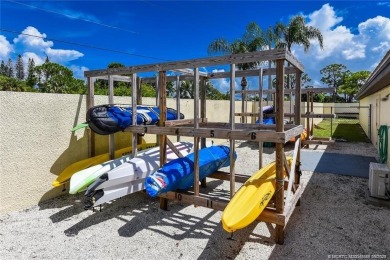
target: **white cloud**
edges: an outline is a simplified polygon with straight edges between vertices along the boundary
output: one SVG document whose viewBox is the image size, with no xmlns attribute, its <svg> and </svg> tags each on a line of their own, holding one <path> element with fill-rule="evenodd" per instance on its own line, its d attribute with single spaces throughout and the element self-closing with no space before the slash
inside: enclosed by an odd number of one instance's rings
<svg viewBox="0 0 390 260">
<path fill-rule="evenodd" d="M 8 59 L 9 55 L 8 57 L 9 54 L 13 49 L 12 45 L 10 44 L 6 38 L 2 35 L 0 35 L 0 60 L 4 60 Z"/>
<path fill-rule="evenodd" d="M 51 61 L 54 62 L 59 63 L 63 63 L 77 59 L 85 55 L 75 50 L 71 50 L 55 49 L 47 48 L 46 51 L 46 53 Z"/>
<path fill-rule="evenodd" d="M 18 37 L 13 40 L 14 44 L 20 44 L 25 50 L 44 51 L 44 50 L 53 46 L 53 42 L 51 41 L 45 41 L 46 35 L 47 34 L 42 34 L 35 28 L 31 26 L 28 26 Z"/>
<path fill-rule="evenodd" d="M 310 21 L 309 25 L 319 28 L 321 31 L 328 30 L 329 28 L 333 28 L 336 25 L 340 23 L 343 19 L 342 17 L 337 17 L 333 8 L 328 4 L 324 4 L 321 9 L 315 11 L 308 16 L 311 21 Z"/>
<path fill-rule="evenodd" d="M 313 40 L 309 52 L 305 54 L 302 47 L 294 46 L 292 50 L 295 54 L 305 66 L 305 71 L 314 82 L 319 82 L 321 76 L 319 71 L 326 66 L 331 64 L 338 63 L 346 65 L 348 69 L 352 71 L 365 70 L 372 70 L 374 65 L 378 62 L 389 49 L 390 45 L 390 18 L 379 16 L 365 20 L 353 26 L 357 28 L 357 32 L 354 32 L 343 23 L 343 17 L 338 16 L 336 11 L 330 4 L 324 4 L 321 8 L 306 16 L 309 19 L 307 25 L 314 26 L 321 30 L 323 37 L 323 50 L 320 49 L 318 42 Z"/>
<path fill-rule="evenodd" d="M 33 58 L 36 65 L 42 64 L 48 55 L 50 61 L 58 63 L 64 65 L 71 61 L 72 61 L 84 56 L 84 54 L 76 50 L 57 49 L 53 48 L 54 44 L 52 41 L 46 40 L 47 36 L 45 33 L 41 33 L 36 27 L 29 26 L 23 30 L 21 34 L 16 37 L 13 41 L 13 45 L 5 43 L 9 42 L 4 38 L 6 37 L 0 35 L 0 59 L 4 56 L 10 57 L 11 55 L 15 56 L 21 54 L 26 62 L 29 58 Z"/>
</svg>

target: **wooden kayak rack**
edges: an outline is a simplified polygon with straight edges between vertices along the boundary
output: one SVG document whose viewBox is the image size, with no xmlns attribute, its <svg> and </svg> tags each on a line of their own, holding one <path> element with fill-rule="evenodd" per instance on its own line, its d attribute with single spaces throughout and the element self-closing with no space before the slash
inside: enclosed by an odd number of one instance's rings
<svg viewBox="0 0 390 260">
<path fill-rule="evenodd" d="M 132 110 L 136 111 L 136 105 L 141 102 L 140 87 L 142 82 L 156 82 L 157 102 L 160 109 L 160 119 L 157 125 L 138 125 L 134 124 L 124 130 L 133 133 L 132 137 L 133 147 L 136 147 L 138 134 L 157 134 L 160 147 L 160 163 L 161 167 L 166 161 L 166 145 L 171 143 L 167 136 L 185 136 L 194 138 L 194 184 L 193 191 L 181 192 L 168 192 L 160 196 L 160 208 L 167 209 L 169 200 L 173 200 L 223 211 L 230 199 L 226 198 L 218 198 L 205 194 L 200 194 L 199 165 L 199 146 L 205 147 L 207 138 L 229 139 L 230 145 L 230 173 L 217 172 L 208 177 L 227 181 L 231 184 L 229 198 L 233 197 L 236 191 L 236 182 L 244 183 L 250 176 L 236 174 L 234 157 L 235 147 L 235 140 L 253 141 L 259 143 L 259 169 L 263 168 L 263 142 L 270 142 L 275 143 L 276 155 L 276 191 L 272 200 L 257 220 L 275 224 L 275 241 L 280 244 L 284 244 L 284 230 L 295 208 L 299 203 L 303 190 L 300 180 L 300 159 L 301 153 L 300 136 L 303 131 L 301 123 L 301 86 L 301 76 L 303 72 L 303 66 L 287 49 L 276 49 L 255 52 L 160 63 L 99 70 L 87 71 L 84 74 L 88 82 L 88 89 L 87 108 L 94 106 L 94 78 L 107 79 L 109 83 L 109 102 L 113 103 L 113 80 L 122 80 L 132 83 Z M 235 95 L 230 95 L 230 101 L 229 122 L 209 122 L 206 117 L 206 81 L 211 79 L 226 78 L 230 79 L 230 93 L 238 93 L 235 87 L 236 77 L 258 77 L 259 83 L 258 94 L 263 92 L 263 78 L 267 75 L 276 75 L 275 102 L 275 125 L 236 123 L 235 106 Z M 166 121 L 166 114 L 167 104 L 166 83 L 171 80 L 176 81 L 177 87 L 181 80 L 192 80 L 194 87 L 194 112 L 193 119 Z M 294 123 L 285 126 L 283 104 L 285 91 L 284 82 L 286 74 L 295 74 L 297 87 L 293 90 L 295 94 Z M 236 70 L 236 64 L 274 61 L 277 68 L 248 70 L 242 71 Z M 296 138 L 293 163 L 290 168 L 285 157 L 284 146 L 292 138 Z M 230 65 L 230 72 L 204 73 L 199 72 L 199 67 L 223 66 Z M 89 154 L 92 155 L 94 150 L 94 135 L 89 129 L 88 133 L 89 147 Z M 136 73 L 158 72 L 158 76 L 154 78 L 139 78 Z M 177 92 L 176 101 L 177 105 L 176 109 L 180 114 L 180 92 Z M 177 76 L 167 76 L 167 71 L 173 71 L 183 73 Z M 110 152 L 114 143 L 110 136 Z M 262 113 L 259 113 L 260 122 L 262 122 Z M 206 185 L 206 181 L 202 179 L 202 186 Z M 138 151 L 133 149 L 134 157 Z M 133 113 L 133 122 L 137 122 Z M 288 174 L 286 179 L 284 168 Z M 261 109 L 261 97 L 259 105 Z"/>
</svg>

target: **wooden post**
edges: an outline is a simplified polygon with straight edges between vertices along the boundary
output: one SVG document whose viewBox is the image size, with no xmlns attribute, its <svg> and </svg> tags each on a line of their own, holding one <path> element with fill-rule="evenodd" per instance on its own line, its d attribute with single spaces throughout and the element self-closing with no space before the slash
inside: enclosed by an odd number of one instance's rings
<svg viewBox="0 0 390 260">
<path fill-rule="evenodd" d="M 296 79 L 295 98 L 295 106 L 294 113 L 295 115 L 294 120 L 294 124 L 296 125 L 300 125 L 301 123 L 301 77 L 302 73 L 300 72 L 296 74 Z M 295 172 L 295 184 L 299 184 L 300 182 L 300 168 L 301 146 L 300 144 L 298 149 L 297 156 L 297 162 Z"/>
<path fill-rule="evenodd" d="M 307 97 L 307 102 L 306 106 L 307 106 L 306 110 L 308 115 L 310 114 L 310 97 L 311 93 L 309 90 L 306 95 Z M 307 117 L 306 121 L 306 125 L 307 137 L 306 139 L 309 139 L 310 131 L 310 117 Z"/>
<path fill-rule="evenodd" d="M 181 88 L 180 76 L 178 75 L 176 79 L 176 107 L 177 115 L 177 119 L 180 119 L 180 86 Z M 177 136 L 177 142 L 181 141 L 180 140 L 180 136 Z"/>
<path fill-rule="evenodd" d="M 200 82 L 201 83 L 200 88 L 200 117 L 202 120 L 206 118 L 206 80 L 203 76 Z M 206 138 L 201 138 L 201 148 L 205 148 L 206 146 Z M 206 177 L 201 180 L 201 187 L 207 187 Z"/>
<path fill-rule="evenodd" d="M 314 92 L 311 92 L 310 95 L 311 109 L 311 113 L 314 113 Z M 313 136 L 314 122 L 314 118 L 312 118 L 311 128 L 310 128 L 311 130 L 310 135 Z"/>
<path fill-rule="evenodd" d="M 194 100 L 194 128 L 197 129 L 199 128 L 199 70 L 196 66 L 196 68 L 194 68 L 194 94 L 193 92 Z M 199 137 L 194 137 L 194 194 L 195 196 L 199 196 Z"/>
<path fill-rule="evenodd" d="M 163 125 L 164 127 L 167 116 L 166 118 L 166 72 L 164 71 L 159 71 L 158 80 L 159 105 L 160 113 L 160 119 L 158 123 L 158 126 L 162 127 Z M 160 167 L 161 167 L 165 164 L 166 160 L 166 136 L 164 135 L 158 135 L 159 142 L 160 148 Z M 167 210 L 168 206 L 168 201 L 164 198 L 160 198 L 160 208 L 164 210 Z"/>
<path fill-rule="evenodd" d="M 87 78 L 88 86 L 88 90 L 86 103 L 87 107 L 86 106 L 87 111 L 92 107 L 94 106 L 94 78 L 89 77 Z M 87 128 L 86 131 L 87 131 L 88 141 L 88 157 L 94 157 L 95 155 L 95 132 L 94 132 L 89 128 Z"/>
<path fill-rule="evenodd" d="M 259 72 L 259 112 L 259 124 L 263 124 L 263 116 L 262 105 L 263 87 L 263 68 L 261 68 Z M 260 170 L 263 166 L 263 142 L 259 142 L 259 168 Z"/>
<path fill-rule="evenodd" d="M 109 91 L 108 100 L 109 104 L 113 104 L 114 102 L 114 81 L 112 76 L 110 75 L 108 75 Z M 109 137 L 109 156 L 111 160 L 114 159 L 115 155 L 115 139 L 114 134 L 110 134 Z"/>
<path fill-rule="evenodd" d="M 138 89 L 137 82 L 137 77 L 136 73 L 133 73 L 132 78 L 132 125 L 137 125 L 137 87 Z M 136 157 L 137 155 L 137 134 L 133 133 L 132 134 L 132 153 L 133 157 Z"/>
<path fill-rule="evenodd" d="M 142 85 L 141 78 L 139 77 L 137 77 L 137 102 L 136 100 L 137 105 L 143 104 L 142 103 Z M 141 144 L 142 143 L 142 139 L 143 139 L 141 135 L 137 134 L 136 133 L 137 139 L 137 144 Z"/>
<path fill-rule="evenodd" d="M 231 64 L 230 69 L 230 129 L 233 130 L 235 129 L 235 64 Z M 233 197 L 235 193 L 235 164 L 234 155 L 235 145 L 235 141 L 234 139 L 230 139 L 230 198 L 234 198 Z"/>
<path fill-rule="evenodd" d="M 284 60 L 277 60 L 276 65 L 276 80 L 277 82 L 275 99 L 276 105 L 276 132 L 284 132 L 284 109 L 283 105 L 284 99 Z M 275 203 L 277 213 L 283 213 L 284 209 L 284 143 L 276 143 L 276 182 Z M 283 245 L 284 239 L 284 226 L 276 225 L 276 242 Z"/>
</svg>

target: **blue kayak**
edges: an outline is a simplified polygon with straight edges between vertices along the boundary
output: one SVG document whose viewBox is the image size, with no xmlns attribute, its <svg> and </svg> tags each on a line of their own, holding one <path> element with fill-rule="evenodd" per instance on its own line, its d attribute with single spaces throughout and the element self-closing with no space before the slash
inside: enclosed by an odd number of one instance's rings
<svg viewBox="0 0 390 260">
<path fill-rule="evenodd" d="M 88 126 L 96 133 L 104 135 L 112 134 L 119 131 L 122 131 L 126 128 L 132 125 L 132 107 L 128 105 L 121 105 L 108 104 L 91 107 L 87 112 L 86 118 Z M 137 108 L 136 115 L 137 125 L 152 125 L 156 124 L 159 120 L 160 111 L 159 107 L 155 106 L 150 106 L 138 105 Z M 184 119 L 184 115 L 180 113 L 180 117 L 178 117 L 177 111 L 171 108 L 167 108 L 167 120 Z"/>
<path fill-rule="evenodd" d="M 194 183 L 194 152 L 184 157 L 173 160 L 166 164 L 156 172 L 148 176 L 145 181 L 145 187 L 146 191 L 151 197 L 155 197 L 162 193 L 174 190 L 186 190 L 192 187 Z M 226 146 L 213 146 L 199 150 L 199 179 L 202 179 L 215 172 L 219 169 L 230 165 L 230 148 Z M 233 158 L 237 159 L 237 154 L 235 153 Z"/>
</svg>

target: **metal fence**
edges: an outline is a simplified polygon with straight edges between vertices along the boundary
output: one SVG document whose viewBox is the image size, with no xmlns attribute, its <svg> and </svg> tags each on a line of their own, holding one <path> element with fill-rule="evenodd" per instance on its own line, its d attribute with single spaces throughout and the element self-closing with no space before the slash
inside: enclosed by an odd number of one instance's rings
<svg viewBox="0 0 390 260">
<path fill-rule="evenodd" d="M 316 107 L 313 109 L 318 111 L 322 108 L 323 114 L 329 114 L 334 115 L 334 118 L 324 118 L 323 120 L 312 122 L 313 134 L 314 137 L 328 137 L 335 140 L 359 142 L 368 142 L 371 136 L 371 114 L 370 107 L 360 106 L 357 104 L 346 105 L 346 104 L 341 105 L 335 104 L 330 106 L 325 104 L 323 107 Z"/>
</svg>

